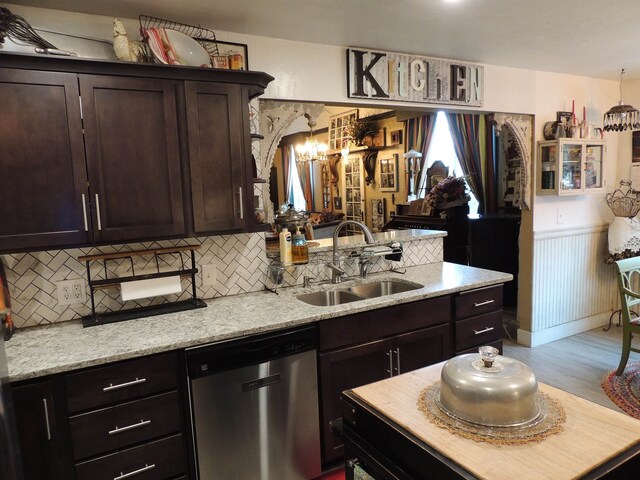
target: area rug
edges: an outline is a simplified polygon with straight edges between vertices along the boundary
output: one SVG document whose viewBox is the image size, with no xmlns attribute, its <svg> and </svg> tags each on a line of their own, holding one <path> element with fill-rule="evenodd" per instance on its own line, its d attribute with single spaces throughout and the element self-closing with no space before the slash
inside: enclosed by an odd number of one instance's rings
<svg viewBox="0 0 640 480">
<path fill-rule="evenodd" d="M 621 409 L 629 415 L 640 420 L 640 361 L 627 364 L 624 372 L 620 377 L 616 376 L 614 370 L 608 373 L 602 382 L 602 388 L 609 398 Z"/>
</svg>

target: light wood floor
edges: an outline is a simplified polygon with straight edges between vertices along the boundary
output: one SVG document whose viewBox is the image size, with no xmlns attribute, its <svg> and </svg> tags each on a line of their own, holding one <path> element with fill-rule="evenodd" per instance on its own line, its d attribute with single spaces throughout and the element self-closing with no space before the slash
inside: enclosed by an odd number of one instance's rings
<svg viewBox="0 0 640 480">
<path fill-rule="evenodd" d="M 540 381 L 612 409 L 620 410 L 607 396 L 601 388 L 601 382 L 608 372 L 617 368 L 620 359 L 622 330 L 614 324 L 607 333 L 600 327 L 596 329 L 532 348 L 525 347 L 507 339 L 504 340 L 504 355 L 521 361 L 530 367 Z M 640 360 L 640 354 L 632 352 L 628 363 Z"/>
</svg>

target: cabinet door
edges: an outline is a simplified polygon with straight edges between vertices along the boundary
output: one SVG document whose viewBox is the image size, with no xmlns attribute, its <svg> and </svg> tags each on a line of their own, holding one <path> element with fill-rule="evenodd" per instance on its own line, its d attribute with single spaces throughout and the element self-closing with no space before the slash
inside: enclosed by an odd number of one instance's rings
<svg viewBox="0 0 640 480">
<path fill-rule="evenodd" d="M 450 357 L 450 343 L 451 331 L 449 323 L 438 326 L 424 329 L 396 336 L 392 340 L 391 349 L 393 360 L 393 375 L 397 375 L 440 362 Z"/>
<path fill-rule="evenodd" d="M 85 243 L 90 239 L 89 226 L 83 214 L 83 203 L 87 206 L 87 187 L 77 77 L 71 74 L 5 69 L 0 69 L 0 175 L 2 179 L 0 191 L 0 251 L 13 251 L 22 249 Z"/>
<path fill-rule="evenodd" d="M 380 340 L 319 355 L 321 408 L 321 425 L 323 437 L 323 462 L 329 462 L 340 458 L 343 454 L 343 444 L 331 431 L 329 422 L 341 417 L 340 395 L 343 391 L 383 379 L 390 376 L 389 367 L 390 363 L 388 341 Z"/>
<path fill-rule="evenodd" d="M 94 224 L 95 241 L 119 241 L 176 236 L 185 233 L 177 120 L 176 83 L 169 80 L 83 75 L 80 78 L 85 136 L 86 151 Z"/>
<path fill-rule="evenodd" d="M 249 205 L 245 204 L 249 186 L 247 182 L 246 137 L 248 136 L 243 118 L 247 109 L 243 108 L 242 90 L 238 85 L 203 82 L 186 82 L 186 95 L 189 155 L 191 175 L 191 190 L 195 233 L 238 230 L 245 228 Z"/>
<path fill-rule="evenodd" d="M 560 150 L 562 170 L 561 173 L 560 190 L 560 194 L 582 193 L 583 189 L 582 185 L 583 171 L 582 173 L 583 144 L 579 142 L 574 142 L 569 141 L 560 143 L 561 152 Z"/>
<path fill-rule="evenodd" d="M 12 388 L 14 408 L 25 480 L 69 479 L 74 477 L 72 473 L 73 469 L 69 447 L 70 443 L 64 410 L 62 397 L 55 393 L 54 381 L 45 380 Z"/>
</svg>

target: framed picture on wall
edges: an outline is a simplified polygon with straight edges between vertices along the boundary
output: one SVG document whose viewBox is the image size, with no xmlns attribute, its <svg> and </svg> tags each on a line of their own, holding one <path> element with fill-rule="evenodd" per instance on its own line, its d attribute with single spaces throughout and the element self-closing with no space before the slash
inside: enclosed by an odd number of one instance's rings
<svg viewBox="0 0 640 480">
<path fill-rule="evenodd" d="M 248 57 L 248 48 L 246 44 L 235 43 L 231 42 L 216 41 L 218 48 L 219 56 L 222 59 L 227 58 L 227 66 L 226 68 L 234 70 L 249 70 Z M 216 61 L 216 57 L 211 57 L 215 67 Z"/>
<path fill-rule="evenodd" d="M 390 131 L 389 145 L 392 146 L 398 145 L 402 144 L 402 137 L 403 131 L 401 130 Z"/>
<path fill-rule="evenodd" d="M 347 146 L 350 139 L 348 135 L 348 126 L 353 122 L 358 121 L 358 109 L 354 109 L 329 117 L 329 150 L 339 150 Z"/>
<path fill-rule="evenodd" d="M 371 204 L 372 232 L 381 231 L 385 223 L 386 213 L 385 203 L 385 199 L 371 199 Z"/>
<path fill-rule="evenodd" d="M 380 191 L 385 191 L 394 192 L 398 190 L 398 154 L 393 154 L 379 159 L 380 184 Z"/>
</svg>

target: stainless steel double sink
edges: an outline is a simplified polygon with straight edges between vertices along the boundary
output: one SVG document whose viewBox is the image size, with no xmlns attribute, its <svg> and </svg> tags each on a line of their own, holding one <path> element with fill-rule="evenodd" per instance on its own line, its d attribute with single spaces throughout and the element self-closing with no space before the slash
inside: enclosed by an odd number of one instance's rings
<svg viewBox="0 0 640 480">
<path fill-rule="evenodd" d="M 311 293 L 298 295 L 296 298 L 311 305 L 318 306 L 332 306 L 378 297 L 415 290 L 423 287 L 423 285 L 415 283 L 395 280 L 382 280 L 363 284 L 355 285 L 344 289 L 336 290 L 324 290 Z"/>
</svg>

